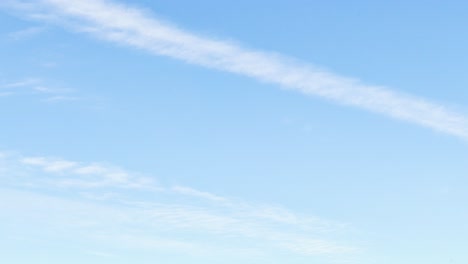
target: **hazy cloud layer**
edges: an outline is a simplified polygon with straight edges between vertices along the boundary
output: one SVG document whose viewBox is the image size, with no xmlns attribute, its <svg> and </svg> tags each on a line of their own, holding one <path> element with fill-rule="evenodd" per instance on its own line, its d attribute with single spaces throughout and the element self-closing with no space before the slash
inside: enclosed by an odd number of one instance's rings
<svg viewBox="0 0 468 264">
<path fill-rule="evenodd" d="M 236 252 L 240 251 L 268 255 L 272 248 L 298 255 L 329 255 L 352 254 L 357 249 L 335 239 L 338 235 L 346 232 L 346 225 L 317 218 L 297 214 L 279 206 L 261 205 L 225 197 L 183 186 L 162 186 L 155 181 L 154 177 L 126 170 L 113 165 L 101 163 L 85 163 L 50 157 L 23 157 L 15 154 L 3 153 L 0 157 L 0 181 L 3 185 L 1 208 L 13 217 L 31 219 L 41 222 L 49 228 L 62 228 L 72 233 L 77 232 L 79 237 L 110 244 L 120 241 L 134 241 L 133 246 L 141 244 L 141 249 L 150 248 L 162 250 L 167 247 L 187 253 L 194 252 L 211 252 L 214 247 L 216 252 L 225 251 Z M 240 245 L 250 245 L 248 249 Z"/>
</svg>

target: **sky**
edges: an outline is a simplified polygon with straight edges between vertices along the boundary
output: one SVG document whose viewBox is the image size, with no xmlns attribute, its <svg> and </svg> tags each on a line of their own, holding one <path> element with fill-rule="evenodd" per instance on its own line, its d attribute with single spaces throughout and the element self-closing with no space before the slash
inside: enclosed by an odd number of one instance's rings
<svg viewBox="0 0 468 264">
<path fill-rule="evenodd" d="M 468 173 L 468 69 L 466 1 L 391 1 L 259 1 L 37 0 L 5 0 L 0 3 L 0 161 L 0 263 L 228 263 L 355 264 L 467 263 L 468 211 L 466 207 Z"/>
</svg>

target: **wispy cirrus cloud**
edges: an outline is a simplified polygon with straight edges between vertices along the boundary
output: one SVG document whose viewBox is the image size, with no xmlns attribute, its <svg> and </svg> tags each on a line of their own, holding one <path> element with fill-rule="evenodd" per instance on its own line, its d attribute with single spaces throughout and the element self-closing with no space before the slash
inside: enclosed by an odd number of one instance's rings
<svg viewBox="0 0 468 264">
<path fill-rule="evenodd" d="M 23 29 L 22 29 L 8 34 L 9 39 L 16 41 L 21 40 L 27 39 L 35 36 L 40 34 L 45 31 L 45 28 L 43 27 L 31 27 Z"/>
<path fill-rule="evenodd" d="M 191 188 L 183 186 L 175 186 L 170 189 L 173 191 L 180 194 L 185 195 L 191 196 L 198 197 L 219 202 L 226 201 L 226 199 L 222 197 L 206 192 L 204 192 Z"/>
<path fill-rule="evenodd" d="M 93 163 L 89 164 L 75 162 L 57 158 L 41 157 L 26 157 L 19 160 L 20 164 L 26 165 L 30 167 L 35 167 L 49 174 L 54 178 L 49 178 L 49 182 L 59 186 L 68 187 L 81 187 L 86 188 L 109 187 L 118 187 L 136 189 L 148 189 L 157 190 L 158 188 L 150 177 L 146 177 L 122 169 L 114 166 Z M 58 178 L 54 177 L 54 175 L 61 175 L 62 177 Z"/>
<path fill-rule="evenodd" d="M 144 247 L 175 250 L 194 252 L 219 252 L 223 251 L 242 252 L 254 251 L 260 254 L 268 254 L 273 249 L 304 256 L 353 254 L 357 249 L 341 241 L 336 241 L 336 235 L 346 231 L 346 225 L 313 217 L 299 215 L 279 206 L 262 205 L 225 197 L 183 186 L 163 186 L 156 182 L 154 177 L 123 169 L 117 166 L 101 163 L 85 163 L 58 158 L 37 156 L 27 157 L 4 152 L 0 157 L 0 181 L 4 187 L 3 196 L 10 194 L 9 198 L 1 199 L 0 206 L 4 210 L 15 210 L 5 202 L 15 200 L 15 208 L 23 208 L 19 211 L 40 214 L 27 217 L 36 221 L 42 221 L 53 228 L 60 227 L 65 230 L 86 234 L 86 239 L 101 240 L 106 244 L 112 244 L 125 237 Z M 250 245 L 248 249 L 239 245 Z M 42 194 L 45 189 L 49 195 Z M 118 234 L 111 230 L 119 230 Z"/>
<path fill-rule="evenodd" d="M 385 87 L 368 85 L 356 79 L 344 77 L 312 66 L 305 65 L 279 55 L 249 49 L 233 44 L 200 36 L 167 24 L 138 9 L 129 7 L 114 1 L 94 0 L 42 0 L 40 1 L 10 1 L 10 5 L 35 19 L 49 20 L 72 27 L 79 31 L 83 31 L 102 39 L 142 49 L 157 55 L 169 56 L 194 64 L 248 76 L 261 81 L 274 84 L 309 95 L 320 96 L 345 105 L 354 106 L 394 118 L 423 126 L 467 140 L 468 136 L 468 119 L 465 115 L 449 110 L 445 106 L 420 98 L 391 90 Z"/>
<path fill-rule="evenodd" d="M 14 82 L 4 84 L 0 86 L 0 88 L 5 89 L 18 88 L 23 87 L 27 87 L 35 85 L 36 85 L 41 81 L 38 79 L 32 78 L 28 78 L 26 79 Z"/>
<path fill-rule="evenodd" d="M 74 90 L 69 88 L 58 87 L 55 85 L 50 85 L 45 81 L 38 78 L 26 78 L 21 80 L 12 82 L 7 82 L 0 85 L 0 94 L 3 94 L 3 96 L 16 96 L 20 95 L 25 96 L 40 96 L 44 98 L 43 100 L 47 102 L 70 101 L 80 100 L 80 97 L 76 96 Z"/>
<path fill-rule="evenodd" d="M 63 88 L 48 84 L 47 82 L 38 78 L 25 78 L 25 79 L 17 81 L 0 84 L 0 91 L 8 95 L 16 95 L 20 94 L 27 95 L 41 95 L 46 97 L 45 101 L 58 101 L 62 100 L 71 99 L 77 100 L 80 98 L 73 96 L 74 90 L 69 88 Z"/>
</svg>

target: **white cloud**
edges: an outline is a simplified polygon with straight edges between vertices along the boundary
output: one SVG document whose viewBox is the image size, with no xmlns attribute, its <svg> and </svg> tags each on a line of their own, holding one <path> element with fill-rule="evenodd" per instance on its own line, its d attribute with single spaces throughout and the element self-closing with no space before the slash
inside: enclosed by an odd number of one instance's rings
<svg viewBox="0 0 468 264">
<path fill-rule="evenodd" d="M 298 253 L 306 255 L 325 254 L 332 254 L 338 252 L 344 253 L 349 252 L 347 253 L 356 251 L 356 248 L 338 246 L 332 243 L 327 243 L 321 240 L 307 239 L 296 238 L 292 238 L 288 241 L 286 238 L 285 241 L 281 240 L 281 245 L 289 249 Z"/>
<path fill-rule="evenodd" d="M 46 99 L 45 101 L 50 102 L 64 102 L 77 101 L 82 99 L 78 97 L 68 96 L 64 96 L 58 95 L 60 96 L 53 96 Z"/>
<path fill-rule="evenodd" d="M 38 86 L 33 87 L 33 91 L 34 90 L 41 93 L 51 93 L 49 94 L 63 93 L 70 92 L 70 90 L 66 89 L 58 89 L 44 86 L 40 85 Z"/>
<path fill-rule="evenodd" d="M 90 250 L 88 251 L 85 252 L 85 253 L 90 255 L 106 258 L 116 258 L 117 256 L 117 255 L 110 253 L 98 251 Z"/>
<path fill-rule="evenodd" d="M 102 166 L 95 164 L 91 164 L 93 165 L 88 165 L 77 168 L 74 172 L 77 174 L 83 174 L 81 175 L 92 174 L 101 174 L 106 173 L 107 169 Z"/>
<path fill-rule="evenodd" d="M 15 32 L 10 33 L 8 36 L 11 40 L 20 40 L 27 39 L 40 34 L 40 33 L 44 32 L 45 28 L 41 27 L 30 27 L 25 29 L 19 30 Z"/>
<path fill-rule="evenodd" d="M 283 87 L 311 95 L 320 96 L 342 104 L 354 106 L 402 120 L 427 127 L 468 140 L 468 120 L 466 116 L 449 110 L 445 107 L 425 100 L 390 90 L 384 87 L 367 85 L 358 80 L 344 77 L 310 66 L 304 65 L 284 57 L 263 52 L 246 49 L 234 44 L 202 37 L 179 29 L 154 18 L 143 11 L 110 1 L 96 0 L 43 0 L 38 2 L 27 1 L 15 6 L 34 18 L 51 20 L 68 26 L 73 25 L 77 30 L 87 32 L 99 38 L 143 49 L 158 55 L 170 56 L 191 63 L 252 77 L 258 80 L 279 85 Z"/>
<path fill-rule="evenodd" d="M 13 82 L 1 85 L 0 88 L 6 89 L 7 88 L 12 88 L 25 87 L 29 87 L 38 84 L 40 81 L 41 80 L 30 78 L 22 80 L 21 81 Z"/>
<path fill-rule="evenodd" d="M 75 230 L 82 235 L 93 237 L 97 230 L 106 236 L 106 243 L 112 243 L 123 237 L 132 238 L 132 245 L 139 245 L 144 248 L 154 248 L 196 252 L 206 252 L 211 255 L 213 247 L 217 251 L 247 252 L 242 245 L 248 245 L 254 251 L 266 253 L 274 249 L 306 256 L 326 254 L 352 254 L 356 249 L 335 239 L 345 231 L 343 225 L 317 218 L 299 215 L 279 206 L 261 205 L 224 197 L 187 187 L 178 186 L 168 187 L 155 185 L 154 178 L 108 164 L 71 161 L 61 158 L 39 157 L 22 157 L 18 155 L 0 155 L 0 182 L 5 189 L 0 192 L 0 200 L 15 201 L 15 206 L 0 202 L 0 210 L 14 210 L 10 213 L 22 218 L 31 219 L 61 230 Z M 66 198 L 60 197 L 66 187 Z M 38 215 L 16 215 L 25 213 Z M 171 245 L 162 242 L 171 241 Z M 186 199 L 196 197 L 203 199 Z M 43 195 L 44 191 L 51 195 Z M 166 237 L 158 237 L 164 233 Z M 217 241 L 223 241 L 220 245 Z"/>
<path fill-rule="evenodd" d="M 220 202 L 225 201 L 226 201 L 226 199 L 222 197 L 206 192 L 204 192 L 187 187 L 178 186 L 174 186 L 173 188 L 172 186 L 172 191 L 173 191 L 180 194 L 186 195 L 203 198 L 206 199 Z"/>
<path fill-rule="evenodd" d="M 73 96 L 74 90 L 67 88 L 62 88 L 47 84 L 45 81 L 35 78 L 26 78 L 26 79 L 14 82 L 6 83 L 0 85 L 0 96 L 11 96 L 20 94 L 25 95 L 36 95 L 45 96 L 46 98 L 42 100 L 48 102 L 52 102 L 77 101 L 82 99 L 77 96 Z"/>
<path fill-rule="evenodd" d="M 55 172 L 60 173 L 77 166 L 77 163 L 63 160 L 59 160 L 41 157 L 28 157 L 30 158 L 25 158 L 20 161 L 23 163 L 29 165 L 33 165 L 42 167 L 45 171 L 50 172 Z"/>
<path fill-rule="evenodd" d="M 97 164 L 85 164 L 77 162 L 54 158 L 44 157 L 26 157 L 19 160 L 22 164 L 40 168 L 40 169 L 53 175 L 57 174 L 62 176 L 58 179 L 53 178 L 52 182 L 59 186 L 67 187 L 86 188 L 94 188 L 111 186 L 125 188 L 135 188 L 157 190 L 158 188 L 150 178 L 126 171 L 117 167 Z"/>
</svg>

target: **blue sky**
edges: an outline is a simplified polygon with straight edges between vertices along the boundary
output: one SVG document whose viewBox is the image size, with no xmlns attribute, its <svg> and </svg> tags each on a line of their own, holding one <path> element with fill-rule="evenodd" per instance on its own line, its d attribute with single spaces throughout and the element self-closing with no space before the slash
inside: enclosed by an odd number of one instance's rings
<svg viewBox="0 0 468 264">
<path fill-rule="evenodd" d="M 1 115 L 0 168 L 1 261 L 7 263 L 264 263 L 380 263 L 467 263 L 465 239 L 468 235 L 467 185 L 468 93 L 466 28 L 468 23 L 464 13 L 468 4 L 458 0 L 446 4 L 424 1 L 378 3 L 367 1 L 313 3 L 306 1 L 128 1 L 55 0 L 25 1 L 8 0 L 0 3 L 0 111 Z"/>
</svg>

